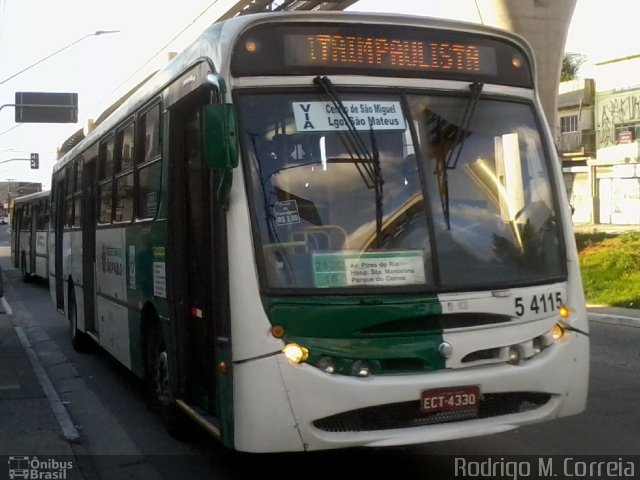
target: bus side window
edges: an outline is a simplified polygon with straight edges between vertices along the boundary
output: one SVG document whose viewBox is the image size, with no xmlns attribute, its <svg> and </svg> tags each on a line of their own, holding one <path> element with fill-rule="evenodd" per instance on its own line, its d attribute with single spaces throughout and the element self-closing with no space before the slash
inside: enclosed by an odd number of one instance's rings
<svg viewBox="0 0 640 480">
<path fill-rule="evenodd" d="M 104 142 L 100 144 L 98 164 L 99 194 L 99 209 L 98 222 L 102 224 L 107 224 L 112 222 L 113 197 L 113 156 L 115 144 L 114 136 L 112 135 Z"/>
<path fill-rule="evenodd" d="M 83 159 L 82 155 L 74 160 L 75 180 L 75 185 L 73 197 L 74 208 L 73 215 L 73 221 L 72 223 L 74 227 L 80 227 L 81 223 L 82 194 L 82 183 Z"/>
<path fill-rule="evenodd" d="M 161 173 L 160 130 L 160 105 L 155 105 L 139 117 L 138 129 L 139 133 L 138 142 L 139 150 L 136 154 L 138 161 L 136 166 L 137 176 L 136 194 L 137 198 L 136 219 L 147 219 L 156 217 L 159 204 Z"/>
<path fill-rule="evenodd" d="M 115 222 L 127 222 L 133 220 L 134 190 L 134 178 L 133 165 L 134 143 L 134 123 L 132 122 L 118 132 L 116 137 L 115 168 Z"/>
<path fill-rule="evenodd" d="M 65 169 L 66 184 L 65 191 L 65 206 L 64 225 L 68 228 L 72 227 L 74 223 L 74 202 L 73 195 L 75 188 L 76 168 L 75 161 L 69 164 Z"/>
</svg>

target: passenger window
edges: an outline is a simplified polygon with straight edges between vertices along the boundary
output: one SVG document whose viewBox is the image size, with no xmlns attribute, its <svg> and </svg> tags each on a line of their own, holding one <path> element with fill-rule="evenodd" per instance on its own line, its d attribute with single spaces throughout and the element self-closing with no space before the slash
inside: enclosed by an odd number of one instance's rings
<svg viewBox="0 0 640 480">
<path fill-rule="evenodd" d="M 100 185 L 99 189 L 100 193 L 99 223 L 105 224 L 107 223 L 111 223 L 112 219 L 112 210 L 113 188 L 113 181 L 107 181 Z"/>
<path fill-rule="evenodd" d="M 160 106 L 156 105 L 140 116 L 138 127 L 142 137 L 139 142 L 142 149 L 138 157 L 140 163 L 137 167 L 137 207 L 136 218 L 141 219 L 154 218 L 158 211 L 160 196 L 161 177 L 160 124 Z"/>
<path fill-rule="evenodd" d="M 115 141 L 113 136 L 104 142 L 100 145 L 99 164 L 99 180 L 105 179 L 111 177 L 113 173 L 114 151 Z"/>
<path fill-rule="evenodd" d="M 114 222 L 120 222 L 131 221 L 133 217 L 134 197 L 134 176 L 133 171 L 117 178 L 115 183 L 116 195 L 115 215 Z"/>
<path fill-rule="evenodd" d="M 142 144 L 143 151 L 141 157 L 141 163 L 146 163 L 156 158 L 160 155 L 160 110 L 159 106 L 156 106 L 141 116 L 140 123 L 140 128 L 144 133 L 143 146 Z"/>
<path fill-rule="evenodd" d="M 118 132 L 118 148 L 117 163 L 115 173 L 126 172 L 133 169 L 134 139 L 134 124 L 132 123 Z"/>
</svg>

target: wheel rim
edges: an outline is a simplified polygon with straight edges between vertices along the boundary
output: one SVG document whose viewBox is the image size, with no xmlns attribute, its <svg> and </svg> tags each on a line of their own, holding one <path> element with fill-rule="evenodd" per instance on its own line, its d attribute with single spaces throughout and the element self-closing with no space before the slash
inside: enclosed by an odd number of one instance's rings
<svg viewBox="0 0 640 480">
<path fill-rule="evenodd" d="M 170 386 L 168 364 L 168 356 L 166 351 L 161 351 L 158 355 L 156 359 L 155 377 L 154 379 L 156 396 L 160 404 L 165 407 L 171 405 L 172 401 L 172 396 Z"/>
</svg>

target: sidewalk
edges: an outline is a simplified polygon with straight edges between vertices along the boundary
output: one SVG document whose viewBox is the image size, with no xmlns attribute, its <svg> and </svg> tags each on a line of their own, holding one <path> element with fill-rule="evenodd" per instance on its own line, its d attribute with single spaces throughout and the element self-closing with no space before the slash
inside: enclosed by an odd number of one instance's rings
<svg viewBox="0 0 640 480">
<path fill-rule="evenodd" d="M 9 455 L 73 455 L 70 443 L 64 437 L 51 405 L 30 358 L 29 351 L 36 355 L 30 348 L 26 349 L 21 340 L 24 333 L 16 323 L 14 317 L 6 313 L 0 313 L 0 456 Z M 5 472 L 4 465 L 0 471 Z"/>
<path fill-rule="evenodd" d="M 57 393 L 49 391 L 52 387 L 46 376 L 25 330 L 4 296 L 0 296 L 0 456 L 51 455 L 73 455 L 72 448 L 68 438 L 64 436 L 59 420 L 54 411 L 57 407 L 48 397 Z M 0 290 L 4 295 L 6 278 L 3 272 L 14 269 L 4 246 L 0 256 Z M 5 471 L 4 465 L 0 465 L 0 479 Z"/>
<path fill-rule="evenodd" d="M 628 225 L 606 224 L 577 223 L 576 223 L 573 223 L 573 229 L 574 233 L 586 233 L 591 234 L 595 233 L 618 234 L 634 232 L 640 232 L 640 225 Z"/>
<path fill-rule="evenodd" d="M 591 321 L 602 323 L 607 323 L 611 324 L 636 327 L 640 328 L 640 310 L 614 307 L 589 305 L 587 307 L 589 315 Z"/>
<path fill-rule="evenodd" d="M 11 263 L 0 247 L 0 263 L 3 267 L 0 277 L 8 298 L 0 297 L 0 480 L 7 478 L 51 478 L 93 480 L 97 479 L 120 480 L 134 478 L 154 480 L 160 478 L 155 468 L 93 390 L 89 388 L 75 368 L 72 361 L 64 355 L 55 341 L 50 338 L 39 318 L 33 317 L 26 306 L 30 296 L 21 297 L 16 291 L 22 275 Z M 29 476 L 21 477 L 27 471 Z M 42 315 L 50 315 L 45 310 Z"/>
</svg>

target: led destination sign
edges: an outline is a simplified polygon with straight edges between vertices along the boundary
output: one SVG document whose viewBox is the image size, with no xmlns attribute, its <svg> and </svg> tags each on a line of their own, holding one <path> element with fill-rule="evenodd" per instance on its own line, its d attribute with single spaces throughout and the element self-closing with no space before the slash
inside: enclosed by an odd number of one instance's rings
<svg viewBox="0 0 640 480">
<path fill-rule="evenodd" d="M 414 69 L 426 71 L 442 71 L 477 73 L 496 75 L 496 57 L 494 48 L 467 43 L 455 43 L 424 40 L 414 40 L 382 37 L 316 34 L 312 35 L 285 35 L 285 60 L 289 66 L 299 65 L 316 66 L 357 66 L 396 69 Z"/>
<path fill-rule="evenodd" d="M 392 76 L 479 81 L 533 88 L 531 69 L 526 56 L 519 46 L 509 40 L 456 30 L 411 27 L 398 25 L 362 24 L 353 25 L 344 23 L 327 24 L 282 22 L 259 25 L 245 32 L 236 43 L 231 61 L 231 73 L 236 76 L 297 75 L 323 75 L 336 74 Z"/>
</svg>

